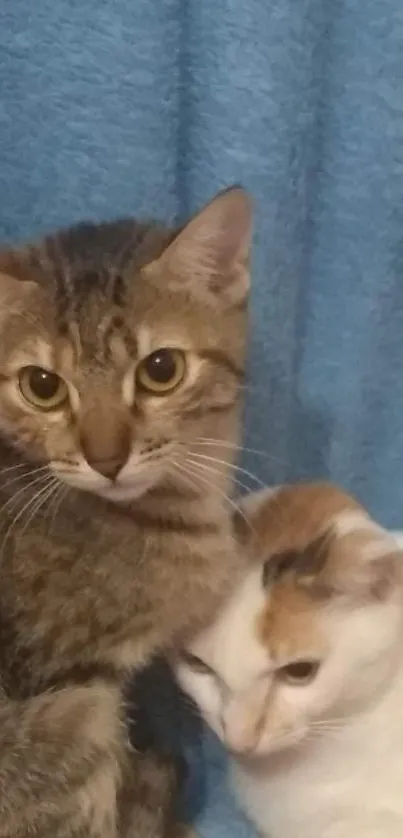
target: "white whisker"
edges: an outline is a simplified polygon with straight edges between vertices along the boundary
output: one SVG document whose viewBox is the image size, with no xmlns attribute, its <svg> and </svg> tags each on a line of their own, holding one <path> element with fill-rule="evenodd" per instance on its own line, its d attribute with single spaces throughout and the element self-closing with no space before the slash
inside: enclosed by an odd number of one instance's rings
<svg viewBox="0 0 403 838">
<path fill-rule="evenodd" d="M 15 464 L 11 466 L 6 467 L 2 469 L 0 469 L 0 476 L 11 471 L 14 471 L 24 467 L 27 468 L 29 463 L 25 462 L 20 462 L 22 463 Z"/>
<path fill-rule="evenodd" d="M 240 453 L 248 453 L 256 455 L 274 463 L 284 466 L 285 462 L 263 450 L 242 445 L 230 441 L 206 437 L 201 437 L 196 439 L 195 442 L 199 445 L 204 445 L 209 446 L 213 445 L 234 450 Z"/>
<path fill-rule="evenodd" d="M 192 457 L 194 457 L 222 465 L 223 465 L 248 477 L 253 480 L 262 488 L 269 488 L 261 479 L 248 470 L 232 463 L 228 463 L 224 460 L 218 459 L 218 458 L 192 451 Z"/>
<path fill-rule="evenodd" d="M 225 472 L 219 469 L 198 461 L 193 458 L 193 456 L 188 456 L 186 459 L 186 463 L 200 469 L 218 477 L 225 477 Z M 232 475 L 231 480 L 237 486 L 246 491 L 251 491 L 251 487 L 238 478 Z"/>
<path fill-rule="evenodd" d="M 62 502 L 66 495 L 69 493 L 70 489 L 67 485 L 61 484 L 60 491 L 55 493 L 53 500 L 53 511 L 48 532 L 49 536 L 51 534 L 56 517 L 59 510 Z"/>
<path fill-rule="evenodd" d="M 49 469 L 47 465 L 34 469 L 28 469 L 25 473 L 20 473 L 16 476 L 13 477 L 5 482 L 4 484 L 0 483 L 0 491 L 3 491 L 7 487 L 11 485 L 16 482 L 28 477 L 32 477 Z"/>
<path fill-rule="evenodd" d="M 45 485 L 40 488 L 27 502 L 20 510 L 9 526 L 4 536 L 1 548 L 0 559 L 3 557 L 4 549 L 7 541 L 19 520 L 21 519 L 22 515 L 32 508 L 32 506 L 45 491 L 49 490 L 51 483 L 53 486 L 53 481 L 58 480 L 52 474 L 48 479 Z M 31 483 L 30 487 L 44 478 L 42 477 Z M 20 491 L 17 495 L 21 493 Z"/>
<path fill-rule="evenodd" d="M 16 500 L 27 491 L 37 484 L 45 479 L 46 475 L 42 474 L 34 480 L 29 482 L 10 497 L 0 508 L 0 515 L 6 511 L 11 511 L 13 507 Z"/>
<path fill-rule="evenodd" d="M 31 522 L 45 502 L 52 497 L 58 485 L 58 481 L 55 476 L 51 481 L 50 486 L 48 482 L 46 486 L 39 490 L 33 500 L 36 500 L 36 504 L 28 503 L 25 508 L 25 513 L 31 508 L 31 513 L 25 523 L 20 533 L 21 538 Z M 18 521 L 18 515 L 13 523 Z"/>
<path fill-rule="evenodd" d="M 190 468 L 186 460 L 186 464 L 180 464 L 173 462 L 174 466 L 183 473 L 187 474 L 195 479 L 197 486 L 197 481 L 199 481 L 210 489 L 218 494 L 227 504 L 231 506 L 236 513 L 241 516 L 252 532 L 255 533 L 254 529 L 251 522 L 247 517 L 241 507 L 220 488 L 215 483 L 211 481 L 204 475 L 199 472 L 198 466 L 195 468 Z"/>
</svg>

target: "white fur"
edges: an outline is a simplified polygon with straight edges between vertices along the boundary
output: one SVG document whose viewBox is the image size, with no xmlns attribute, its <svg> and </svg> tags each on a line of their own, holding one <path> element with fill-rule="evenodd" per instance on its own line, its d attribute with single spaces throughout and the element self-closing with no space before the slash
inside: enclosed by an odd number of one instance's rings
<svg viewBox="0 0 403 838">
<path fill-rule="evenodd" d="M 396 587 L 384 601 L 339 602 L 318 614 L 318 624 L 325 640 L 326 653 L 317 677 L 307 686 L 291 686 L 276 680 L 275 667 L 285 661 L 272 661 L 256 635 L 256 620 L 268 595 L 262 588 L 259 570 L 254 570 L 247 577 L 212 626 L 195 640 L 190 651 L 211 667 L 211 675 L 198 672 L 184 661 L 177 665 L 178 679 L 199 707 L 206 720 L 229 748 L 240 753 L 231 757 L 234 784 L 241 802 L 263 836 L 270 838 L 403 838 L 403 593 Z M 383 530 L 373 528 L 377 546 L 384 536 L 384 555 L 394 542 Z M 281 710 L 281 725 L 276 714 L 266 717 L 269 699 Z M 258 738 L 251 728 L 251 719 L 260 721 Z M 351 531 L 346 519 L 341 525 L 340 535 Z M 316 652 L 301 646 L 301 655 L 307 657 Z M 399 534 L 398 542 L 403 546 L 403 535 Z M 376 559 L 383 552 L 376 549 Z"/>
</svg>

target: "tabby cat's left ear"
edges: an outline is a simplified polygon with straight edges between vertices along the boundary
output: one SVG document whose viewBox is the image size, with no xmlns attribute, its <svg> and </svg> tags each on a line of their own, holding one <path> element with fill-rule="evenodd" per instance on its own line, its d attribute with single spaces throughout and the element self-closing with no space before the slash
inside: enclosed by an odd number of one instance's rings
<svg viewBox="0 0 403 838">
<path fill-rule="evenodd" d="M 169 281 L 184 281 L 192 285 L 195 292 L 215 298 L 230 305 L 242 303 L 247 297 L 250 283 L 249 260 L 252 232 L 252 216 L 251 201 L 246 191 L 240 187 L 232 187 L 219 194 L 182 229 L 157 262 L 159 268 L 169 272 Z"/>
</svg>

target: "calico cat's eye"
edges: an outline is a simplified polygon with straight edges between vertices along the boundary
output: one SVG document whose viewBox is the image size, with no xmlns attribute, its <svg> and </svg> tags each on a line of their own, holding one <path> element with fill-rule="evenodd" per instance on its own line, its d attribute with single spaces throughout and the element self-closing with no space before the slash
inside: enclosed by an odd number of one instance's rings
<svg viewBox="0 0 403 838">
<path fill-rule="evenodd" d="M 196 672 L 203 674 L 209 675 L 213 674 L 213 670 L 201 659 L 197 656 L 187 651 L 182 651 L 181 654 L 182 661 L 191 669 Z"/>
<path fill-rule="evenodd" d="M 184 354 L 179 350 L 171 348 L 162 348 L 155 351 L 142 360 L 137 369 L 136 378 L 138 386 L 142 389 L 150 393 L 157 395 L 163 395 L 174 390 L 180 384 L 184 377 L 186 367 Z"/>
<path fill-rule="evenodd" d="M 56 374 L 50 371 L 34 365 L 22 368 L 19 373 L 18 380 L 20 391 L 25 400 L 30 404 L 43 411 L 49 411 L 54 410 L 62 406 L 68 399 L 68 389 L 66 384 L 63 379 Z"/>
<path fill-rule="evenodd" d="M 316 676 L 320 667 L 320 662 L 313 659 L 301 660 L 303 659 L 289 663 L 277 670 L 277 676 L 284 682 L 289 684 L 300 685 L 310 683 Z"/>
</svg>

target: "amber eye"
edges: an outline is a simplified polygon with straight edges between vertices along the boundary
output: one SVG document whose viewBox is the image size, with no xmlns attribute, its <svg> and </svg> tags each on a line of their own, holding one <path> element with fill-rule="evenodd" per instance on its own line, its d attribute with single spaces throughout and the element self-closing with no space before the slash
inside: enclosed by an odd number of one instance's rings
<svg viewBox="0 0 403 838">
<path fill-rule="evenodd" d="M 320 662 L 316 660 L 310 660 L 299 660 L 282 667 L 277 672 L 277 676 L 284 682 L 290 684 L 301 685 L 309 683 L 316 677 L 320 667 Z"/>
<path fill-rule="evenodd" d="M 20 370 L 18 378 L 20 391 L 25 400 L 30 404 L 43 411 L 50 411 L 59 408 L 68 398 L 68 389 L 64 380 L 54 373 L 41 367 L 33 366 L 27 366 Z"/>
<path fill-rule="evenodd" d="M 137 369 L 137 384 L 144 390 L 157 395 L 163 395 L 173 390 L 180 384 L 184 377 L 186 364 L 184 355 L 180 350 L 169 348 L 160 348 L 141 361 Z"/>
<path fill-rule="evenodd" d="M 182 661 L 192 670 L 201 674 L 211 675 L 213 672 L 211 668 L 201 659 L 197 656 L 191 653 L 186 651 L 182 651 L 181 654 Z"/>
</svg>

